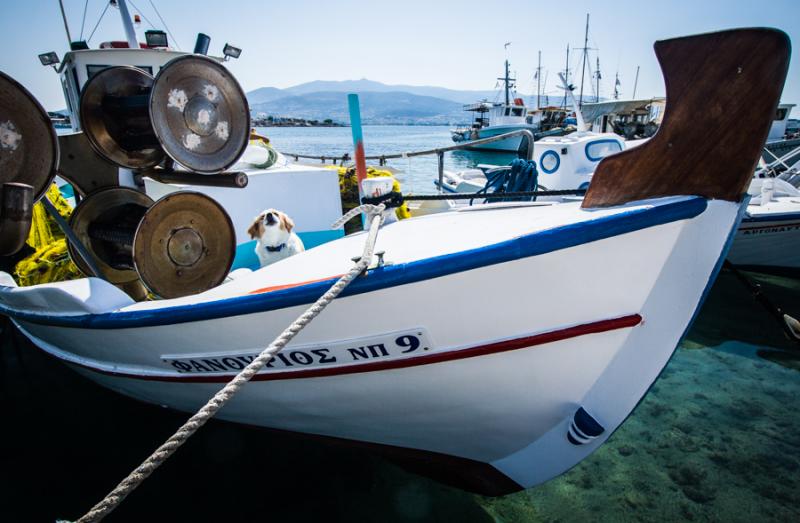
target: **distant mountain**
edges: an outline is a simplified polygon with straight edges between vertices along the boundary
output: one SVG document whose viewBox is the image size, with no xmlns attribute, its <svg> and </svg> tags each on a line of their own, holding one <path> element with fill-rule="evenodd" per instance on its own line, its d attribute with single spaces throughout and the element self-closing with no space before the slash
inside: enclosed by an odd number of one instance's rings
<svg viewBox="0 0 800 523">
<path fill-rule="evenodd" d="M 342 122 L 349 121 L 345 93 L 359 93 L 362 106 L 362 121 L 369 124 L 387 123 L 400 124 L 439 124 L 462 123 L 469 121 L 469 115 L 463 112 L 462 105 L 485 99 L 492 101 L 498 98 L 497 91 L 456 90 L 433 86 L 389 85 L 367 79 L 339 81 L 313 81 L 286 88 L 264 87 L 248 92 L 247 96 L 252 112 L 276 116 L 310 119 L 331 119 Z"/>
<path fill-rule="evenodd" d="M 284 89 L 284 93 L 295 94 L 306 94 L 314 92 L 343 92 L 354 93 L 371 92 L 404 92 L 421 96 L 426 96 L 440 98 L 463 104 L 470 103 L 483 99 L 494 100 L 497 96 L 497 91 L 455 90 L 441 87 L 429 86 L 389 85 L 366 79 L 360 80 L 332 81 L 313 81 Z"/>
<path fill-rule="evenodd" d="M 267 102 L 287 95 L 283 90 L 273 87 L 262 87 L 249 92 L 246 95 L 246 96 L 250 105 Z"/>
<path fill-rule="evenodd" d="M 429 96 L 421 96 L 406 92 L 378 92 L 368 91 L 359 93 L 361 108 L 362 121 L 366 124 L 446 124 L 466 121 L 461 104 L 453 101 Z M 277 116 L 320 120 L 328 118 L 341 122 L 349 122 L 346 90 L 313 92 L 283 97 L 259 103 L 251 103 L 251 112 Z"/>
</svg>

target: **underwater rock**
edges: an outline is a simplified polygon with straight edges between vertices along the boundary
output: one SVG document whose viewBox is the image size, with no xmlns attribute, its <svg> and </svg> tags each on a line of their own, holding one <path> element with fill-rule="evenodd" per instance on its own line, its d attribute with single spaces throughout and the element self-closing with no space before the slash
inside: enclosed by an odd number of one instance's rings
<svg viewBox="0 0 800 523">
<path fill-rule="evenodd" d="M 632 447 L 627 445 L 623 445 L 618 448 L 618 453 L 621 455 L 626 457 L 629 456 L 635 452 L 635 449 Z"/>
</svg>

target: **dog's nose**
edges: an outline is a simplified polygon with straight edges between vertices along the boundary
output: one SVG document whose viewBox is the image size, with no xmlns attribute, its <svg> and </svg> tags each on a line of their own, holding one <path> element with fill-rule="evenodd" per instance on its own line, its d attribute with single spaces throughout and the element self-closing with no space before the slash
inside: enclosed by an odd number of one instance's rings
<svg viewBox="0 0 800 523">
<path fill-rule="evenodd" d="M 268 213 L 266 216 L 266 222 L 269 226 L 277 222 L 273 213 Z"/>
</svg>

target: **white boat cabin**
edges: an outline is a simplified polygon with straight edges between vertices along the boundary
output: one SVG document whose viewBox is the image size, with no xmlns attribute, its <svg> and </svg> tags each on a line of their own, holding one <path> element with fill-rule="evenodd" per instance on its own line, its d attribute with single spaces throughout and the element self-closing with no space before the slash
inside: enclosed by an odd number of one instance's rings
<svg viewBox="0 0 800 523">
<path fill-rule="evenodd" d="M 775 118 L 772 124 L 767 140 L 769 142 L 783 140 L 786 132 L 790 114 L 792 109 L 796 104 L 781 103 L 777 108 Z"/>
<path fill-rule="evenodd" d="M 188 53 L 175 51 L 168 48 L 152 48 L 130 49 L 125 42 L 108 42 L 101 45 L 100 49 L 92 49 L 74 50 L 67 53 L 59 67 L 58 71 L 72 126 L 72 130 L 76 132 L 82 130 L 79 111 L 80 95 L 86 82 L 100 71 L 113 66 L 134 66 L 154 76 L 156 75 L 161 67 L 174 58 Z M 125 48 L 119 47 L 120 43 L 125 44 Z"/>
</svg>

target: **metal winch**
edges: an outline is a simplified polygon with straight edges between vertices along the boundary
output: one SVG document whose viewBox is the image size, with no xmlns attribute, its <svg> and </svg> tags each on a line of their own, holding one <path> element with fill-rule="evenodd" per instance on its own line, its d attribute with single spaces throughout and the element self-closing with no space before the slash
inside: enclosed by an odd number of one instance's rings
<svg viewBox="0 0 800 523">
<path fill-rule="evenodd" d="M 161 69 L 155 78 L 136 67 L 110 67 L 98 73 L 86 83 L 81 98 L 80 113 L 86 141 L 97 156 L 110 163 L 158 180 L 200 185 L 245 186 L 248 178 L 242 173 L 225 172 L 241 155 L 249 141 L 249 108 L 243 91 L 231 74 L 220 63 L 203 56 L 187 55 L 172 60 Z M 200 193 L 185 191 L 174 192 L 155 202 L 142 191 L 96 180 L 89 180 L 101 190 L 93 189 L 80 182 L 88 179 L 77 172 L 73 179 L 87 190 L 87 195 L 73 213 L 70 224 L 105 278 L 121 287 L 136 298 L 143 298 L 148 292 L 163 298 L 172 298 L 201 292 L 222 283 L 230 268 L 235 254 L 236 238 L 232 223 L 226 211 L 211 198 Z M 81 270 L 88 272 L 90 268 L 70 244 L 70 252 Z"/>
<path fill-rule="evenodd" d="M 204 194 L 188 191 L 175 192 L 155 202 L 145 194 L 131 188 L 115 187 L 97 191 L 82 201 L 70 218 L 70 226 L 92 257 L 103 278 L 119 286 L 136 299 L 143 299 L 149 292 L 161 298 L 171 298 L 194 294 L 207 290 L 221 283 L 229 272 L 235 253 L 235 232 L 229 216 L 217 202 Z M 88 273 L 90 269 L 70 242 L 70 254 L 81 270 Z"/>
<path fill-rule="evenodd" d="M 185 55 L 164 64 L 155 78 L 141 69 L 129 66 L 109 67 L 97 73 L 83 86 L 79 111 L 83 131 L 57 137 L 47 115 L 28 92 L 8 76 L 0 75 L 0 181 L 2 185 L 0 220 L 1 255 L 15 252 L 23 246 L 29 230 L 33 202 L 43 195 L 57 171 L 60 143 L 65 160 L 58 173 L 73 186 L 80 202 L 71 216 L 67 233 L 69 254 L 84 274 L 101 277 L 125 290 L 137 300 L 152 294 L 166 299 L 198 293 L 222 283 L 232 265 L 236 244 L 233 225 L 226 211 L 213 199 L 199 192 L 181 191 L 171 193 L 155 202 L 143 192 L 143 184 L 129 188 L 120 185 L 120 168 L 132 170 L 136 181 L 146 176 L 163 182 L 241 188 L 247 185 L 246 174 L 226 171 L 236 162 L 248 145 L 250 128 L 249 109 L 243 90 L 223 65 L 202 55 Z"/>
<path fill-rule="evenodd" d="M 59 151 L 55 133 L 47 114 L 34 97 L 22 85 L 0 71 L 0 256 L 9 256 L 15 254 L 23 247 L 28 236 L 31 224 L 33 204 L 44 195 L 55 175 L 59 159 Z"/>
</svg>

